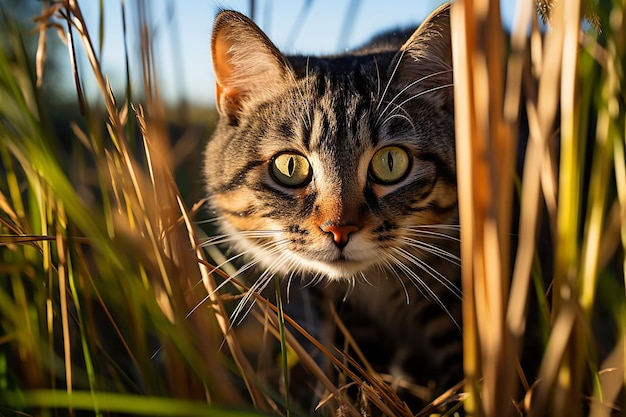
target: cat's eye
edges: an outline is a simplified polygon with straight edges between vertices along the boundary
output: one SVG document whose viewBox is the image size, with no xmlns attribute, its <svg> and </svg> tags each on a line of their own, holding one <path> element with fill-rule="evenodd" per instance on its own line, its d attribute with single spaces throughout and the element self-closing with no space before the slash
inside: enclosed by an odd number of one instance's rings
<svg viewBox="0 0 626 417">
<path fill-rule="evenodd" d="M 409 171 L 411 166 L 409 154 L 403 148 L 395 146 L 387 146 L 377 151 L 371 160 L 369 169 L 371 177 L 377 182 L 384 184 L 393 184 L 402 180 Z"/>
<path fill-rule="evenodd" d="M 311 178 L 311 168 L 308 160 L 303 156 L 294 152 L 286 152 L 276 155 L 271 162 L 271 173 L 273 178 L 279 183 L 287 187 L 299 187 L 303 186 L 309 182 Z"/>
</svg>

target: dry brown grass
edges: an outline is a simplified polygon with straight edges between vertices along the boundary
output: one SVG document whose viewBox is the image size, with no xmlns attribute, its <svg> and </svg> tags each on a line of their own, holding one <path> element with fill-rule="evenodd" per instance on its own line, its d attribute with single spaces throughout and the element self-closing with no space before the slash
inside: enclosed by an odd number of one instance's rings
<svg viewBox="0 0 626 417">
<path fill-rule="evenodd" d="M 614 187 L 614 180 L 621 188 L 624 138 L 624 97 L 616 83 L 617 74 L 623 74 L 624 54 L 624 29 L 614 23 L 623 19 L 624 5 L 618 5 L 598 17 L 608 44 L 602 47 L 600 38 L 581 31 L 581 1 L 555 1 L 550 8 L 550 30 L 542 37 L 530 2 L 524 4 L 511 37 L 511 53 L 504 54 L 497 3 L 488 1 L 464 1 L 453 5 L 455 88 L 458 161 L 462 234 L 465 358 L 468 398 L 465 409 L 475 415 L 583 415 L 584 391 L 593 385 L 592 407 L 594 415 L 609 415 L 618 395 L 623 395 L 624 372 L 622 342 L 615 346 L 613 361 L 609 368 L 594 362 L 592 314 L 600 277 L 609 257 L 624 251 L 614 240 L 626 221 L 623 199 Z M 516 360 L 525 330 L 526 308 L 530 291 L 540 207 L 546 203 L 555 240 L 555 270 L 551 282 L 551 310 L 548 317 L 550 333 L 537 384 L 527 391 L 524 401 L 512 407 L 511 401 L 517 382 Z M 521 97 L 527 113 L 530 133 L 521 185 L 521 213 L 518 248 L 514 264 L 509 261 L 511 200 L 513 185 L 511 171 L 517 150 L 516 135 L 520 112 L 518 105 Z M 592 140 L 586 128 L 591 108 L 599 111 L 590 184 L 584 183 L 585 145 Z M 597 376 L 603 373 L 614 375 L 610 383 Z M 618 340 L 623 338 L 623 320 L 619 319 Z M 611 205 L 615 213 L 612 222 L 606 222 Z M 555 137 L 559 138 L 560 155 L 555 153 Z M 600 94 L 591 94 L 590 85 L 595 85 Z M 582 204 L 583 196 L 589 196 L 587 207 Z M 622 307 L 617 306 L 616 314 L 623 314 Z M 612 279 L 619 281 L 623 271 Z M 510 270 L 514 279 L 509 286 Z"/>
</svg>

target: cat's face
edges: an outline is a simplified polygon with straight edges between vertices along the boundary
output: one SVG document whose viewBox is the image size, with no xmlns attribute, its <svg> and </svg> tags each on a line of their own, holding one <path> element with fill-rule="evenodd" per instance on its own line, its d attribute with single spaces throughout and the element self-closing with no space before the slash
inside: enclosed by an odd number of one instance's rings
<svg viewBox="0 0 626 417">
<path fill-rule="evenodd" d="M 402 48 L 364 49 L 355 54 L 324 58 L 284 57 L 251 21 L 233 12 L 223 12 L 216 20 L 212 45 L 220 114 L 219 125 L 207 148 L 205 170 L 212 208 L 220 220 L 221 229 L 249 259 L 273 273 L 290 274 L 305 272 L 332 279 L 366 276 L 371 267 L 396 268 L 402 263 L 413 269 L 422 252 L 433 252 L 448 230 L 445 225 L 458 223 L 452 105 L 451 72 L 447 9 L 442 9 L 423 24 Z"/>
</svg>

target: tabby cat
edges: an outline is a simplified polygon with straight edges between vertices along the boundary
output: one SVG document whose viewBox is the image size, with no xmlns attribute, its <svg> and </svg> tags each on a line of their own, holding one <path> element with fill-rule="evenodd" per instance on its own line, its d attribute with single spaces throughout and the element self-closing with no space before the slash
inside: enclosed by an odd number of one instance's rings
<svg viewBox="0 0 626 417">
<path fill-rule="evenodd" d="M 216 80 L 219 123 L 205 153 L 205 176 L 212 209 L 224 237 L 247 261 L 243 269 L 260 268 L 253 291 L 261 291 L 275 274 L 305 286 L 315 282 L 336 289 L 339 313 L 378 371 L 404 377 L 417 384 L 434 386 L 437 393 L 462 380 L 461 304 L 451 51 L 448 6 L 441 6 L 413 33 L 381 36 L 363 48 L 342 55 L 320 57 L 283 55 L 251 20 L 238 13 L 224 10 L 217 16 L 212 37 L 212 56 Z"/>
</svg>

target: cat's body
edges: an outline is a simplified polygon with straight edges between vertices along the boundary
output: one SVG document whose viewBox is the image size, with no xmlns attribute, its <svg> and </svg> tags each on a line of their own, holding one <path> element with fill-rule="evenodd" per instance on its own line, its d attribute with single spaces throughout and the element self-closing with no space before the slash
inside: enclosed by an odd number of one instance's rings
<svg viewBox="0 0 626 417">
<path fill-rule="evenodd" d="M 400 36 L 379 38 L 374 43 L 352 53 L 329 57 L 284 56 L 250 20 L 234 12 L 223 12 L 217 17 L 212 42 L 220 122 L 206 150 L 205 176 L 213 210 L 222 231 L 238 253 L 244 253 L 249 264 L 261 271 L 255 290 L 263 288 L 274 274 L 298 284 L 322 283 L 336 294 L 339 314 L 358 340 L 364 329 L 373 337 L 362 336 L 362 342 L 379 371 L 402 375 L 417 384 L 434 384 L 438 393 L 462 379 L 461 304 L 451 60 L 448 7 L 436 11 L 403 46 Z"/>
</svg>

